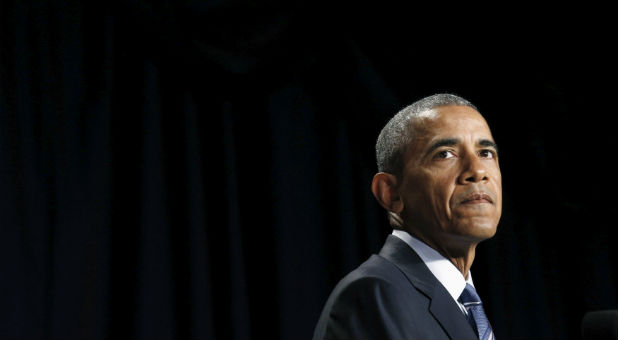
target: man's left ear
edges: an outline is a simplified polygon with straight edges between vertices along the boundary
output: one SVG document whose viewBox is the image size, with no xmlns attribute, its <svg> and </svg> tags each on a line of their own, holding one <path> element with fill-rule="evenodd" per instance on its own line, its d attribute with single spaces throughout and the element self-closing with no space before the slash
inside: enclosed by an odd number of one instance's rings
<svg viewBox="0 0 618 340">
<path fill-rule="evenodd" d="M 374 196 L 381 206 L 385 208 L 388 211 L 398 214 L 402 211 L 404 206 L 397 189 L 398 187 L 398 181 L 395 175 L 389 173 L 381 172 L 375 175 L 372 182 L 371 189 Z"/>
</svg>

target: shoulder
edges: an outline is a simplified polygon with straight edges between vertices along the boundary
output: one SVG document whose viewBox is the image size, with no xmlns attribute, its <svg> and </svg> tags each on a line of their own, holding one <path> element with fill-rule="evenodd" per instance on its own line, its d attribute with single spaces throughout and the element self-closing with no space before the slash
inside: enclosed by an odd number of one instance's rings
<svg viewBox="0 0 618 340">
<path fill-rule="evenodd" d="M 417 290 L 413 286 L 402 272 L 393 264 L 381 256 L 373 255 L 367 261 L 344 277 L 337 285 L 331 294 L 325 306 L 317 326 L 314 336 L 318 338 L 381 338 L 404 337 L 415 333 L 410 333 L 418 322 L 418 313 L 427 313 L 429 300 Z"/>
<path fill-rule="evenodd" d="M 396 265 L 384 258 L 378 255 L 372 255 L 369 259 L 362 264 L 339 281 L 333 292 L 361 289 L 367 289 L 373 287 L 393 288 L 396 286 L 403 284 L 409 285 L 410 284 L 406 277 Z"/>
<path fill-rule="evenodd" d="M 413 287 L 411 283 L 401 270 L 391 262 L 384 258 L 378 255 L 373 255 L 364 263 L 344 277 L 337 285 L 334 289 L 329 300 L 334 303 L 341 299 L 352 298 L 358 301 L 362 300 L 380 298 L 387 299 L 391 298 L 398 299 L 405 296 L 410 297 L 417 295 L 418 293 Z"/>
</svg>

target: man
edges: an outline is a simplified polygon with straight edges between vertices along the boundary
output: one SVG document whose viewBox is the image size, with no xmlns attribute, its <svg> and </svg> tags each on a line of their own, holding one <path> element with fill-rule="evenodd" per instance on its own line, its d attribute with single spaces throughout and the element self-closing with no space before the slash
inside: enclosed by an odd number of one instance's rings
<svg viewBox="0 0 618 340">
<path fill-rule="evenodd" d="M 420 100 L 402 110 L 390 120 L 380 133 L 376 144 L 378 171 L 370 187 L 379 204 L 386 209 L 394 231 L 387 239 L 379 255 L 374 255 L 340 281 L 327 301 L 314 333 L 315 339 L 367 339 L 371 338 L 390 339 L 493 339 L 493 331 L 475 291 L 470 272 L 477 244 L 494 236 L 501 215 L 502 203 L 501 175 L 498 162 L 497 148 L 486 121 L 472 104 L 463 98 L 449 94 L 438 94 Z"/>
</svg>

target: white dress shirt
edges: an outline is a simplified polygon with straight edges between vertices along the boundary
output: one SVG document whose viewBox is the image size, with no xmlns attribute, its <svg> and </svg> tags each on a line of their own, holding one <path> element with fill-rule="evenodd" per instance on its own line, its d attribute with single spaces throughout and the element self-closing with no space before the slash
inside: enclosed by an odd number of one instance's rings
<svg viewBox="0 0 618 340">
<path fill-rule="evenodd" d="M 405 242 L 416 252 L 432 273 L 446 289 L 454 300 L 460 307 L 463 313 L 467 315 L 467 311 L 463 305 L 459 303 L 458 299 L 468 283 L 474 286 L 470 270 L 468 273 L 468 279 L 466 280 L 461 272 L 457 269 L 453 263 L 434 249 L 405 231 L 401 230 L 393 230 L 392 234 Z"/>
</svg>

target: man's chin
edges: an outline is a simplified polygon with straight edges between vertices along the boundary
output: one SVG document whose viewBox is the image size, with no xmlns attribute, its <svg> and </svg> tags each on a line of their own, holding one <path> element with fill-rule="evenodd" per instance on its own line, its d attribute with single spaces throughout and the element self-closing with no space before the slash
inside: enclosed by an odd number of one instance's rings
<svg viewBox="0 0 618 340">
<path fill-rule="evenodd" d="M 459 235 L 469 239 L 476 242 L 480 242 L 492 238 L 496 234 L 497 230 L 497 224 L 492 222 L 486 221 L 476 221 L 472 223 L 467 223 L 463 225 L 458 226 L 457 231 Z"/>
</svg>

